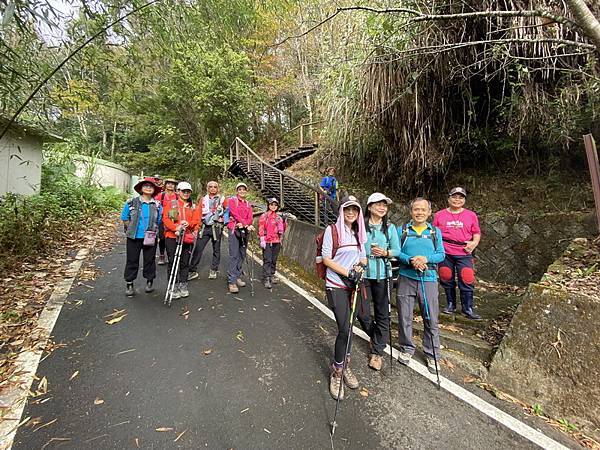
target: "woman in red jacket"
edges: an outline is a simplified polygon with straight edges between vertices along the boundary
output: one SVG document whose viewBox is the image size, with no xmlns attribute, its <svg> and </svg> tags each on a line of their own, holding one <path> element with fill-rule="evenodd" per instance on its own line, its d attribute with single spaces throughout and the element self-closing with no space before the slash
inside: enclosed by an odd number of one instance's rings
<svg viewBox="0 0 600 450">
<path fill-rule="evenodd" d="M 260 245 L 263 250 L 263 279 L 264 285 L 267 289 L 271 289 L 274 275 L 275 276 L 277 259 L 281 246 L 282 237 L 286 229 L 286 225 L 285 221 L 277 211 L 279 207 L 279 202 L 275 197 L 267 199 L 268 211 L 262 214 L 259 219 L 259 231 Z"/>
<path fill-rule="evenodd" d="M 194 211 L 194 205 L 191 199 L 192 187 L 188 182 L 180 182 L 177 187 L 179 194 L 179 200 L 172 200 L 166 204 L 163 214 L 163 220 L 165 231 L 166 248 L 168 257 L 168 273 L 171 275 L 177 243 L 177 238 L 183 231 L 183 245 L 180 260 L 179 267 L 172 299 L 184 298 L 189 296 L 187 281 L 189 269 L 189 263 L 192 247 L 196 237 L 196 229 L 198 225 Z"/>
</svg>

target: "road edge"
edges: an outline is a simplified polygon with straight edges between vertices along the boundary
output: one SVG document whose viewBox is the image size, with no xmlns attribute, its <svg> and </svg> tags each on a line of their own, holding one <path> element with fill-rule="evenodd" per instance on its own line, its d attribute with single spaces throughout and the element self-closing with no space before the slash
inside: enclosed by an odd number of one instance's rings
<svg viewBox="0 0 600 450">
<path fill-rule="evenodd" d="M 17 430 L 22 423 L 22 416 L 27 400 L 41 357 L 74 281 L 78 274 L 83 262 L 87 258 L 94 246 L 87 248 L 80 249 L 75 257 L 74 261 L 70 263 L 66 273 L 67 277 L 56 285 L 41 314 L 32 335 L 36 343 L 35 347 L 21 353 L 16 362 L 19 368 L 16 383 L 0 397 L 0 403 L 10 405 L 8 409 L 0 422 L 0 450 L 11 450 Z"/>
</svg>

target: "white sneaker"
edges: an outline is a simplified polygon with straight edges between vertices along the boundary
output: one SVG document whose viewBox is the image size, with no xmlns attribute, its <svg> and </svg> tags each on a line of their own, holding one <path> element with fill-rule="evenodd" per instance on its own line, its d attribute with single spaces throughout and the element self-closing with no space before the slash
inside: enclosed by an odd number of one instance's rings
<svg viewBox="0 0 600 450">
<path fill-rule="evenodd" d="M 172 291 L 172 295 L 171 299 L 174 300 L 181 298 L 180 289 L 179 291 L 179 286 L 175 285 L 177 286 L 174 286 Z"/>
<path fill-rule="evenodd" d="M 200 275 L 196 272 L 189 272 L 188 276 L 187 281 L 190 281 L 198 278 L 199 276 Z"/>
<path fill-rule="evenodd" d="M 179 289 L 180 298 L 186 298 L 190 295 L 189 294 L 187 283 L 181 283 Z"/>
<path fill-rule="evenodd" d="M 218 272 L 216 271 L 210 270 L 209 273 L 208 279 L 217 279 Z"/>
<path fill-rule="evenodd" d="M 404 352 L 400 352 L 398 357 L 398 361 L 399 363 L 404 365 L 408 365 L 412 357 L 412 355 Z"/>
</svg>

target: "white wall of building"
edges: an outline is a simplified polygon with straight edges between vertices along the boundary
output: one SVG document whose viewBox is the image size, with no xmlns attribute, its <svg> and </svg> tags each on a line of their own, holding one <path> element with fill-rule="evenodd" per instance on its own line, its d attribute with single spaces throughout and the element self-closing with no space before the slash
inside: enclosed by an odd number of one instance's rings
<svg viewBox="0 0 600 450">
<path fill-rule="evenodd" d="M 23 135 L 10 131 L 0 140 L 0 197 L 7 192 L 27 195 L 39 193 L 41 180 L 42 152 L 42 141 L 39 137 L 28 135 Z"/>
<path fill-rule="evenodd" d="M 74 158 L 76 170 L 74 174 L 78 177 L 82 178 L 90 176 L 92 182 L 104 187 L 113 186 L 124 192 L 131 192 L 131 176 L 125 167 L 112 162 L 96 158 L 91 158 L 79 155 Z"/>
</svg>

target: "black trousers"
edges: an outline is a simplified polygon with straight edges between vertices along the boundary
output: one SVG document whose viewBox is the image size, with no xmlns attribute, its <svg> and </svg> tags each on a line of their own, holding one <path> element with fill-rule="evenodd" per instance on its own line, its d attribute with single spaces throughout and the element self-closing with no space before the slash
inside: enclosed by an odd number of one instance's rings
<svg viewBox="0 0 600 450">
<path fill-rule="evenodd" d="M 160 256 L 165 254 L 166 244 L 164 232 L 164 226 L 161 221 L 158 227 L 159 229 L 158 238 L 159 236 L 159 252 Z"/>
<path fill-rule="evenodd" d="M 215 231 L 216 240 L 213 239 L 213 226 L 205 226 L 202 236 L 199 237 L 197 241 L 196 246 L 192 255 L 190 265 L 190 271 L 196 272 L 204 250 L 210 240 L 212 243 L 212 248 L 213 252 L 212 255 L 211 270 L 218 271 L 220 263 L 221 253 L 221 245 L 222 229 L 218 232 Z"/>
<path fill-rule="evenodd" d="M 270 244 L 268 243 L 263 251 L 263 280 L 274 275 L 276 271 L 277 258 L 281 248 L 281 243 L 274 243 Z"/>
<path fill-rule="evenodd" d="M 127 238 L 126 247 L 126 264 L 124 272 L 124 277 L 126 282 L 131 282 L 136 279 L 139 269 L 139 263 L 140 253 L 143 252 L 143 277 L 147 280 L 153 280 L 156 276 L 156 266 L 155 259 L 156 245 L 150 246 L 144 246 L 143 244 L 144 238 L 136 239 Z"/>
<path fill-rule="evenodd" d="M 389 327 L 390 323 L 389 300 L 387 286 L 387 280 L 378 280 L 365 279 L 365 284 L 367 288 L 368 297 L 373 304 L 374 312 L 374 321 L 372 322 L 370 334 L 372 345 L 372 353 L 383 356 L 385 347 L 388 343 L 389 339 Z"/>
<path fill-rule="evenodd" d="M 328 303 L 334 314 L 338 328 L 338 332 L 335 343 L 334 356 L 334 364 L 339 367 L 343 365 L 345 358 L 346 345 L 349 337 L 350 311 L 352 298 L 354 291 L 335 288 L 327 288 L 326 292 Z M 360 289 L 356 298 L 357 303 L 354 318 L 358 317 L 361 327 L 365 332 L 369 333 L 372 327 L 371 322 L 370 309 L 366 298 L 362 294 Z M 350 354 L 351 348 L 348 348 L 348 355 Z"/>
<path fill-rule="evenodd" d="M 184 243 L 182 248 L 180 260 L 179 265 L 179 270 L 176 279 L 177 282 L 187 282 L 189 271 L 189 260 L 190 262 L 192 244 L 186 244 Z M 177 244 L 176 239 L 172 238 L 166 238 L 166 249 L 168 257 L 168 275 L 170 276 L 173 267 L 174 261 L 174 257 L 176 250 Z"/>
</svg>

